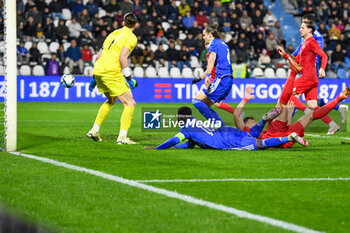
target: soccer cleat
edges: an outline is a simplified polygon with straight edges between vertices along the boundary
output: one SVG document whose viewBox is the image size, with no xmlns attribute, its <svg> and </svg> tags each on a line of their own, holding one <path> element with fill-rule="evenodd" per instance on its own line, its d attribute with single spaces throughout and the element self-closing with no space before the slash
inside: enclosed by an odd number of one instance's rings
<svg viewBox="0 0 350 233">
<path fill-rule="evenodd" d="M 308 145 L 309 147 L 309 143 L 308 140 L 307 140 L 304 138 L 299 136 L 297 133 L 294 132 L 292 133 L 287 137 L 292 141 L 295 142 L 307 147 Z"/>
<path fill-rule="evenodd" d="M 339 131 L 340 127 L 338 124 L 333 125 L 335 126 L 330 127 L 327 134 L 329 135 L 333 135 L 337 132 Z"/>
<path fill-rule="evenodd" d="M 92 129 L 87 133 L 87 137 L 95 141 L 102 141 L 101 137 L 100 136 L 99 132 L 93 129 Z"/>
<path fill-rule="evenodd" d="M 268 112 L 263 115 L 262 118 L 263 121 L 267 122 L 272 120 L 281 114 L 282 110 L 282 108 L 278 107 L 276 107 L 274 108 Z"/>
<path fill-rule="evenodd" d="M 348 87 L 347 87 L 340 93 L 339 97 L 341 101 L 342 101 L 348 98 L 350 94 L 350 88 Z"/>
<path fill-rule="evenodd" d="M 117 140 L 117 144 L 121 144 L 119 145 L 126 144 L 131 144 L 129 145 L 140 144 L 131 140 L 127 137 L 123 137 L 125 138 L 118 138 Z"/>
<path fill-rule="evenodd" d="M 340 114 L 342 119 L 341 122 L 343 124 L 345 124 L 347 119 L 347 115 L 348 107 L 347 105 L 340 105 L 338 110 Z"/>
</svg>

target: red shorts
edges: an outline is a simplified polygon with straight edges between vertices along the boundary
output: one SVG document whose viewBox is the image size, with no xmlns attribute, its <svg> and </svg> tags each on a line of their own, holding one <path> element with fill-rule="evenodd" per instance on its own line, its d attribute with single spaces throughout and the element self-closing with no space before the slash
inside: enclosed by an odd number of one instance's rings
<svg viewBox="0 0 350 233">
<path fill-rule="evenodd" d="M 305 94 L 305 97 L 306 101 L 311 100 L 317 100 L 318 98 L 317 91 L 318 85 L 318 81 L 308 80 L 304 79 L 303 76 L 300 76 L 299 78 L 294 81 L 293 90 L 294 90 L 299 94 Z"/>
<path fill-rule="evenodd" d="M 274 137 L 285 137 L 294 132 L 296 132 L 299 136 L 303 137 L 304 135 L 304 129 L 301 123 L 298 121 L 295 123 L 288 126 L 287 122 L 283 122 L 278 120 L 275 120 L 271 121 L 265 133 L 262 138 L 264 139 Z M 292 147 L 294 143 L 293 142 L 289 142 L 282 145 L 279 147 L 283 148 L 287 148 Z"/>
</svg>

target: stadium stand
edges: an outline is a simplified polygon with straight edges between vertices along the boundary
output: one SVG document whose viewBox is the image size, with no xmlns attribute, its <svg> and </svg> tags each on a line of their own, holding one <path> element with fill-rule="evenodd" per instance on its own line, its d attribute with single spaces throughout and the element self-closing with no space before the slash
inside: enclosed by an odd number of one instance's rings
<svg viewBox="0 0 350 233">
<path fill-rule="evenodd" d="M 184 69 L 183 67 L 182 74 L 181 72 L 182 77 L 187 78 L 194 78 L 193 73 L 191 68 L 185 67 Z"/>
<path fill-rule="evenodd" d="M 350 5 L 345 1 L 334 7 L 331 0 L 321 1 L 315 1 L 312 6 L 308 6 L 306 1 L 284 0 L 279 1 L 257 0 L 254 5 L 247 1 L 233 1 L 221 5 L 222 12 L 211 13 L 206 11 L 203 1 L 199 1 L 195 8 L 192 0 L 189 6 L 192 14 L 198 21 L 188 28 L 184 26 L 179 10 L 180 0 L 175 0 L 177 8 L 174 12 L 164 15 L 158 15 L 161 11 L 157 10 L 158 1 L 152 1 L 153 7 L 148 11 L 146 7 L 147 1 L 138 1 L 138 5 L 134 2 L 134 9 L 140 23 L 134 32 L 138 38 L 140 48 L 145 49 L 146 45 L 150 44 L 152 52 L 156 51 L 159 43 L 162 43 L 165 51 L 169 48 L 168 42 L 173 39 L 176 43 L 175 48 L 178 52 L 183 44 L 192 45 L 190 62 L 192 71 L 196 75 L 194 71 L 199 67 L 206 67 L 200 58 L 204 47 L 201 32 L 208 22 L 218 22 L 221 29 L 225 34 L 224 40 L 237 57 L 243 58 L 251 77 L 261 77 L 260 67 L 263 73 L 265 68 L 256 63 L 260 53 L 260 49 L 267 48 L 264 44 L 269 34 L 274 33 L 278 47 L 291 44 L 294 49 L 299 45 L 300 38 L 297 21 L 301 21 L 299 17 L 306 13 L 315 13 L 319 24 L 324 24 L 320 30 L 325 39 L 326 44 L 325 49 L 331 57 L 333 47 L 340 42 L 345 58 L 345 67 L 346 77 L 348 77 L 350 66 Z M 25 0 L 17 0 L 18 7 L 23 6 L 23 10 L 18 10 L 18 42 L 25 42 L 24 46 L 28 51 L 34 42 L 38 43 L 38 48 L 45 66 L 45 55 L 54 52 L 58 52 L 58 46 L 63 45 L 65 53 L 70 45 L 70 39 L 76 39 L 79 47 L 88 41 L 82 37 L 83 30 L 88 30 L 90 36 L 88 40 L 89 46 L 93 53 L 93 63 L 106 35 L 116 29 L 121 28 L 123 15 L 118 4 L 111 8 L 108 1 L 94 0 L 98 7 L 96 14 L 90 13 L 85 17 L 78 12 L 74 12 L 73 7 L 76 0 L 60 0 L 56 8 L 52 8 L 52 0 L 34 0 L 29 3 Z M 67 27 L 75 17 L 83 29 L 77 32 L 78 37 L 61 36 L 65 34 L 70 34 Z M 283 59 L 272 50 L 267 52 L 271 59 L 271 64 L 268 68 L 272 68 L 277 75 L 278 64 L 283 63 Z M 330 37 L 328 30 L 334 22 L 336 29 L 336 37 Z M 280 22 L 280 28 L 265 20 L 271 18 Z M 63 72 L 67 64 L 63 58 L 60 63 Z M 239 21 L 245 9 L 248 13 L 244 20 Z M 29 17 L 34 18 L 35 29 L 29 23 Z M 82 9 L 87 9 L 88 1 L 84 0 Z M 65 27 L 58 26 L 60 19 L 64 20 Z M 192 10 L 197 8 L 202 9 L 205 15 L 199 15 L 199 10 Z M 329 65 L 327 72 L 332 71 L 336 74 L 338 70 L 332 70 Z M 260 32 L 263 36 L 262 41 L 257 40 Z M 39 11 L 34 11 L 33 6 L 41 7 Z M 156 66 L 156 74 L 158 73 L 162 66 Z M 279 71 L 278 77 L 283 78 L 284 74 Z M 165 5 L 170 6 L 170 1 L 165 1 Z M 268 9 L 272 10 L 272 15 L 268 15 Z M 142 69 L 146 74 L 146 64 Z M 209 5 L 213 6 L 213 1 L 209 1 Z M 18 64 L 19 69 L 23 64 Z M 146 25 L 147 21 L 152 23 Z M 30 64 L 33 68 L 34 63 Z"/>
<path fill-rule="evenodd" d="M 173 78 L 178 78 L 182 77 L 180 69 L 176 67 L 172 67 L 170 70 L 170 76 Z"/>
<path fill-rule="evenodd" d="M 144 76 L 144 71 L 142 67 L 135 67 L 133 71 L 133 76 L 139 78 L 145 77 Z"/>
<path fill-rule="evenodd" d="M 158 71 L 158 76 L 161 78 L 168 78 L 170 77 L 168 69 L 165 67 L 160 67 Z"/>
<path fill-rule="evenodd" d="M 39 65 L 35 65 L 33 68 L 33 75 L 36 76 L 41 76 L 45 75 L 45 72 L 43 66 Z"/>
<path fill-rule="evenodd" d="M 29 65 L 22 65 L 20 68 L 20 75 L 24 76 L 28 76 L 31 75 L 31 69 Z"/>
</svg>

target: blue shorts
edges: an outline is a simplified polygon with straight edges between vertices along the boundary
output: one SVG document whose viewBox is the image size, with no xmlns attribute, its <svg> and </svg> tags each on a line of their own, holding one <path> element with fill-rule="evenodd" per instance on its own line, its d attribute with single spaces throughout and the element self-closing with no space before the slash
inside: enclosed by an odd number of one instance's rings
<svg viewBox="0 0 350 233">
<path fill-rule="evenodd" d="M 232 76 L 228 75 L 221 79 L 222 78 L 216 78 L 213 82 L 209 84 L 209 88 L 208 89 L 204 88 L 202 90 L 208 98 L 214 102 L 219 102 L 225 98 L 227 97 L 227 96 L 230 92 L 232 88 L 233 79 Z"/>
<path fill-rule="evenodd" d="M 219 130 L 222 136 L 225 140 L 227 142 L 228 148 L 225 149 L 232 150 L 257 150 L 257 142 L 256 138 L 248 136 L 249 135 L 245 132 L 240 130 L 232 127 L 223 127 L 219 129 Z"/>
</svg>

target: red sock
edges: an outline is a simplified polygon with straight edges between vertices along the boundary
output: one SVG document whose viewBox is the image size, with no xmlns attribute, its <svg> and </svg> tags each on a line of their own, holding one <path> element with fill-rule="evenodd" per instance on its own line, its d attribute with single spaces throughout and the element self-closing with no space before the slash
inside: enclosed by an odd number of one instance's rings
<svg viewBox="0 0 350 233">
<path fill-rule="evenodd" d="M 233 107 L 226 103 L 220 102 L 219 107 L 220 108 L 229 112 L 233 114 L 235 109 Z"/>
<path fill-rule="evenodd" d="M 338 95 L 338 97 L 328 103 L 322 107 L 317 106 L 314 111 L 312 116 L 314 120 L 322 118 L 322 122 L 323 121 L 328 124 L 333 120 L 327 115 L 336 105 L 337 105 L 341 102 Z"/>
<path fill-rule="evenodd" d="M 296 108 L 304 112 L 306 110 L 306 106 L 300 101 L 300 99 L 294 96 L 291 96 L 290 99 L 291 100 L 293 101 Z"/>
<path fill-rule="evenodd" d="M 297 74 L 293 71 L 291 71 L 290 75 L 287 80 L 282 91 L 281 96 L 279 100 L 279 102 L 286 105 L 287 104 L 289 99 L 292 94 L 293 90 L 293 86 L 296 75 Z"/>
</svg>

